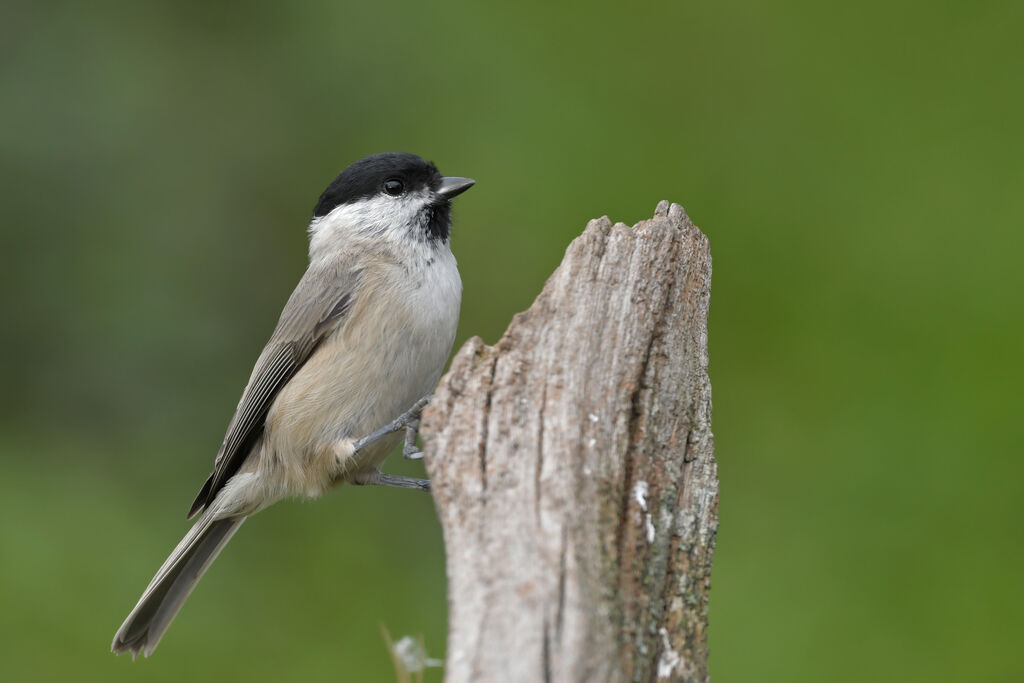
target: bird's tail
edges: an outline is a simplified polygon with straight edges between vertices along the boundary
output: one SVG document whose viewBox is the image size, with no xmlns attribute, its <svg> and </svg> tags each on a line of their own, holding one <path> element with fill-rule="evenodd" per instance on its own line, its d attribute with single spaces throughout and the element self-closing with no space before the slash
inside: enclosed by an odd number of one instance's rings
<svg viewBox="0 0 1024 683">
<path fill-rule="evenodd" d="M 137 604 L 117 632 L 112 643 L 112 651 L 117 654 L 130 651 L 134 657 L 141 653 L 148 657 L 154 651 L 162 636 L 203 574 L 243 522 L 246 517 L 212 520 L 208 511 L 199 519 L 166 560 L 148 586 Z"/>
</svg>

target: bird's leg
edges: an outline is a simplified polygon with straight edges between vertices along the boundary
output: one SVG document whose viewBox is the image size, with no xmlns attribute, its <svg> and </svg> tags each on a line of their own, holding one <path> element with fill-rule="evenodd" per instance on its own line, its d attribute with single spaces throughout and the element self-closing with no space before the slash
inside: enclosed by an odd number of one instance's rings
<svg viewBox="0 0 1024 683">
<path fill-rule="evenodd" d="M 430 480 L 386 474 L 376 469 L 362 472 L 355 475 L 352 480 L 353 483 L 359 485 L 374 485 L 419 490 L 429 492 L 431 489 Z"/>
<path fill-rule="evenodd" d="M 404 429 L 406 430 L 405 443 L 403 450 L 403 455 L 410 459 L 420 459 L 423 454 L 415 452 L 415 440 L 418 429 L 420 416 L 424 407 L 428 404 L 433 396 L 427 395 L 419 400 L 407 411 L 391 422 L 363 438 L 356 440 L 353 445 L 353 454 L 389 435 Z"/>
<path fill-rule="evenodd" d="M 429 402 L 432 396 L 428 395 L 419 400 L 406 412 L 391 422 L 367 436 L 357 440 L 353 444 L 352 455 L 385 437 L 401 430 L 406 430 L 403 448 L 403 457 L 416 461 L 424 456 L 416 447 L 416 440 L 422 410 Z M 430 484 L 429 480 L 386 474 L 375 469 L 359 473 L 351 480 L 356 484 L 385 486 L 430 491 Z"/>
</svg>

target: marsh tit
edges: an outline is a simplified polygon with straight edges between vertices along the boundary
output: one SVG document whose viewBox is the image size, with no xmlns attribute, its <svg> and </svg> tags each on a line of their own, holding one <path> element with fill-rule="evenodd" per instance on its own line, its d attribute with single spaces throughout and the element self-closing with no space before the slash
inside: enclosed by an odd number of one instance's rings
<svg viewBox="0 0 1024 683">
<path fill-rule="evenodd" d="M 272 336 L 257 360 L 209 476 L 188 512 L 199 517 L 159 570 L 113 639 L 113 652 L 150 655 L 201 576 L 247 517 L 284 497 L 315 497 L 341 482 L 428 489 L 426 481 L 383 474 L 377 468 L 406 432 L 406 456 L 413 457 L 418 412 L 440 377 L 454 341 L 461 299 L 461 281 L 450 246 L 451 200 L 475 184 L 472 179 L 442 176 L 433 164 L 413 154 L 390 153 L 362 158 L 343 171 L 320 196 L 309 225 L 309 266 L 285 306 Z"/>
</svg>

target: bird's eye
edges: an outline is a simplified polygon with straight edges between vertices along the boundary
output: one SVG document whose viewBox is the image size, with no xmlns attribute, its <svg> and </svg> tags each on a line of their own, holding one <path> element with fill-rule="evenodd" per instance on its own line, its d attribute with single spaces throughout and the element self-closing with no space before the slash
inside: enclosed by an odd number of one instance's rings
<svg viewBox="0 0 1024 683">
<path fill-rule="evenodd" d="M 392 196 L 399 196 L 404 192 L 405 188 L 404 183 L 400 180 L 395 178 L 384 181 L 383 188 L 384 192 Z"/>
</svg>

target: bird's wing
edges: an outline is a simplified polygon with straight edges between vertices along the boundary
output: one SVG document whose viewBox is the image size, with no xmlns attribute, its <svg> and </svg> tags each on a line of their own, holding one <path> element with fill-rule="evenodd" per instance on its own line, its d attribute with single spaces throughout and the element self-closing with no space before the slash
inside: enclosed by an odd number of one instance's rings
<svg viewBox="0 0 1024 683">
<path fill-rule="evenodd" d="M 228 429 L 215 463 L 214 469 L 197 496 L 189 511 L 189 518 L 209 505 L 223 486 L 239 469 L 263 431 L 266 416 L 279 391 L 307 361 L 323 338 L 343 321 L 351 307 L 359 286 L 359 271 L 350 264 L 334 264 L 329 268 L 310 268 L 299 283 L 286 304 L 274 333 L 257 361 Z"/>
</svg>

